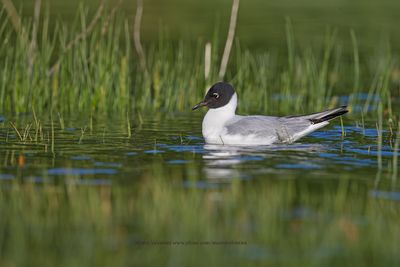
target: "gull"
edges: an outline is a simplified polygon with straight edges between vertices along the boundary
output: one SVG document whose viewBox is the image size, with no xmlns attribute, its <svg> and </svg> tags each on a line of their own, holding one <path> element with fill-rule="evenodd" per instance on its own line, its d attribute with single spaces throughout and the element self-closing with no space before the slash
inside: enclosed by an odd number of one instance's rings
<svg viewBox="0 0 400 267">
<path fill-rule="evenodd" d="M 268 145 L 281 143 L 284 144 L 290 144 L 307 135 L 329 124 L 329 121 L 348 112 L 346 106 L 310 114 L 280 117 L 256 115 L 247 116 L 237 115 L 235 113 L 237 106 L 237 95 L 232 85 L 224 82 L 218 82 L 209 89 L 203 101 L 194 106 L 192 111 L 205 106 L 209 108 L 202 122 L 202 133 L 206 143 L 211 144 L 236 145 Z"/>
</svg>

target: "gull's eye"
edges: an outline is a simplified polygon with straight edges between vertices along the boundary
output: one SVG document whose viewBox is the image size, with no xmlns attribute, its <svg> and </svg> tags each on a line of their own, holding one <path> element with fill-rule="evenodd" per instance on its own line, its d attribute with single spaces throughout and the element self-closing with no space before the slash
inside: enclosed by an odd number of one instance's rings
<svg viewBox="0 0 400 267">
<path fill-rule="evenodd" d="M 217 99 L 219 98 L 219 94 L 217 93 L 213 93 L 212 96 Z"/>
</svg>

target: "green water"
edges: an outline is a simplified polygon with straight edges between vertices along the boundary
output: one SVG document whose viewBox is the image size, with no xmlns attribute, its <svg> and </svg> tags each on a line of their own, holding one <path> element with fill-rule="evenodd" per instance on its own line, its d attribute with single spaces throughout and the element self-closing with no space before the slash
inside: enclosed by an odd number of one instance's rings
<svg viewBox="0 0 400 267">
<path fill-rule="evenodd" d="M 138 117 L 124 118 L 85 117 L 57 119 L 42 126 L 43 140 L 35 141 L 36 128 L 32 126 L 27 139 L 22 142 L 8 123 L 16 118 L 5 118 L 0 129 L 0 214 L 0 263 L 4 266 L 102 266 L 147 265 L 196 266 L 229 264 L 235 266 L 309 266 L 377 265 L 397 266 L 400 261 L 398 254 L 400 233 L 398 222 L 400 215 L 398 178 L 393 169 L 395 162 L 394 137 L 387 129 L 382 132 L 382 148 L 378 149 L 378 132 L 373 122 L 366 121 L 363 125 L 352 117 L 344 118 L 344 137 L 339 120 L 294 144 L 259 147 L 235 147 L 204 144 L 201 134 L 202 113 L 189 111 L 185 113 L 173 113 L 167 116 L 156 113 Z M 34 121 L 32 114 L 17 118 L 23 123 L 18 128 L 22 134 L 24 125 Z"/>
</svg>

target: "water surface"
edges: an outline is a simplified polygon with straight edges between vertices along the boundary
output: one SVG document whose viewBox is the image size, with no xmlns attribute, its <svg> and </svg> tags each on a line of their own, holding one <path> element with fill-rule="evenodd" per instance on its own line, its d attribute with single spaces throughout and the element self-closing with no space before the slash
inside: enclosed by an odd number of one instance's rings
<svg viewBox="0 0 400 267">
<path fill-rule="evenodd" d="M 123 262 L 149 264 L 165 263 L 163 256 L 189 264 L 199 261 L 196 250 L 213 253 L 215 262 L 248 263 L 306 266 L 315 261 L 332 265 L 337 262 L 361 261 L 371 248 L 376 250 L 372 257 L 378 262 L 393 263 L 399 261 L 392 250 L 379 249 L 385 242 L 381 232 L 385 224 L 393 233 L 391 240 L 399 236 L 396 221 L 399 215 L 399 190 L 397 177 L 394 173 L 395 155 L 393 135 L 388 131 L 383 131 L 382 148 L 378 149 L 378 132 L 371 121 L 361 128 L 350 118 L 344 118 L 344 135 L 339 120 L 293 144 L 253 147 L 206 145 L 201 135 L 201 113 L 191 113 L 130 119 L 130 124 L 123 118 L 106 119 L 101 117 L 73 119 L 65 119 L 64 129 L 58 121 L 54 122 L 54 146 L 52 141 L 51 122 L 44 125 L 45 142 L 19 141 L 17 135 L 8 123 L 16 118 L 5 118 L 0 129 L 0 168 L 1 212 L 9 215 L 2 223 L 2 230 L 14 233 L 12 238 L 0 234 L 0 239 L 6 246 L 1 250 L 6 259 L 16 261 L 14 253 L 19 250 L 21 263 L 29 262 L 35 252 L 37 263 L 50 265 L 56 261 L 66 265 L 71 264 L 68 253 L 76 253 L 75 263 L 95 264 L 100 259 L 112 261 L 119 259 Z M 45 253 L 41 251 L 51 245 L 54 235 L 61 240 L 60 249 Z M 34 249 L 28 250 L 22 242 L 34 242 Z M 30 114 L 20 121 L 30 122 Z M 87 258 L 88 250 L 97 257 Z M 183 259 L 177 255 L 184 252 L 187 257 Z M 350 256 L 347 252 L 349 248 L 356 256 Z M 35 132 L 32 127 L 30 138 L 34 137 Z M 155 252 L 161 258 L 153 258 Z"/>
<path fill-rule="evenodd" d="M 168 117 L 148 118 L 141 124 L 132 119 L 131 136 L 128 136 L 127 123 L 122 119 L 95 122 L 91 130 L 89 118 L 83 121 L 73 120 L 68 122 L 70 126 L 60 129 L 60 124 L 55 127 L 54 153 L 50 151 L 50 143 L 46 146 L 28 140 L 24 142 L 19 141 L 13 129 L 4 122 L 1 131 L 2 160 L 3 164 L 2 174 L 6 177 L 16 177 L 18 166 L 10 164 L 12 158 L 22 154 L 25 158 L 23 171 L 33 176 L 43 176 L 43 170 L 50 179 L 65 175 L 88 177 L 100 177 L 118 182 L 124 181 L 134 174 L 140 175 L 155 161 L 160 162 L 168 168 L 184 168 L 190 166 L 198 166 L 202 174 L 199 178 L 208 182 L 228 181 L 235 178 L 244 177 L 248 179 L 261 179 L 267 174 L 271 177 L 292 174 L 308 177 L 315 174 L 319 176 L 333 179 L 345 175 L 351 175 L 353 179 L 373 180 L 378 170 L 378 154 L 382 157 L 382 172 L 388 171 L 387 167 L 394 158 L 394 135 L 390 136 L 390 132 L 383 129 L 384 141 L 382 149 L 378 152 L 378 132 L 375 125 L 371 127 L 356 126 L 356 122 L 345 119 L 344 137 L 339 120 L 335 120 L 327 127 L 315 132 L 293 144 L 250 147 L 205 144 L 201 134 L 201 113 L 192 115 L 178 114 Z M 193 178 L 188 174 L 187 179 Z"/>
</svg>

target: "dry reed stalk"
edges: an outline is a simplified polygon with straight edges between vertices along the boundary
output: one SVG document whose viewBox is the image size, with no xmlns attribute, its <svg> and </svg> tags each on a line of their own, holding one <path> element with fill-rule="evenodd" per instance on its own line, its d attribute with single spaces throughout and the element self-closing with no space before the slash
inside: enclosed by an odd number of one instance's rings
<svg viewBox="0 0 400 267">
<path fill-rule="evenodd" d="M 31 41 L 28 50 L 28 73 L 30 77 L 32 76 L 33 66 L 35 60 L 37 45 L 37 35 L 39 24 L 41 5 L 41 0 L 37 0 L 35 1 L 34 14 L 34 19 L 32 27 L 32 32 Z"/>
<path fill-rule="evenodd" d="M 92 20 L 89 25 L 78 34 L 77 34 L 75 38 L 68 43 L 62 53 L 63 54 L 69 51 L 83 39 L 87 37 L 94 29 L 97 23 L 100 19 L 104 9 L 105 4 L 105 0 L 101 0 L 100 4 Z M 58 68 L 61 62 L 62 54 L 58 59 L 48 71 L 48 75 L 52 75 Z"/>
<path fill-rule="evenodd" d="M 231 13 L 229 29 L 223 55 L 221 62 L 219 74 L 219 78 L 221 81 L 224 77 L 226 72 L 227 65 L 229 60 L 230 53 L 232 46 L 235 34 L 235 32 L 237 21 L 237 15 L 239 7 L 239 4 L 240 0 L 233 0 Z"/>
<path fill-rule="evenodd" d="M 137 4 L 135 17 L 134 22 L 134 30 L 133 34 L 134 42 L 135 49 L 138 55 L 140 63 L 141 69 L 145 72 L 146 76 L 148 74 L 145 55 L 141 42 L 141 38 L 140 34 L 141 24 L 143 12 L 143 0 L 137 0 Z"/>
<path fill-rule="evenodd" d="M 20 34 L 25 38 L 26 38 L 26 32 L 22 25 L 21 20 L 21 18 L 18 13 L 14 5 L 11 0 L 2 0 L 3 6 L 7 13 L 16 32 Z"/>
<path fill-rule="evenodd" d="M 108 29 L 110 22 L 113 18 L 116 12 L 122 4 L 123 0 L 119 0 L 115 6 L 113 8 L 110 13 L 106 18 L 103 24 L 102 31 L 101 29 L 101 34 L 104 35 L 108 30 Z"/>
<path fill-rule="evenodd" d="M 207 42 L 205 46 L 205 70 L 204 68 L 205 79 L 207 80 L 209 76 L 210 72 L 211 64 L 211 51 L 212 47 L 210 42 Z"/>
</svg>

